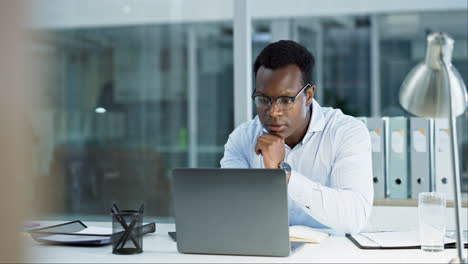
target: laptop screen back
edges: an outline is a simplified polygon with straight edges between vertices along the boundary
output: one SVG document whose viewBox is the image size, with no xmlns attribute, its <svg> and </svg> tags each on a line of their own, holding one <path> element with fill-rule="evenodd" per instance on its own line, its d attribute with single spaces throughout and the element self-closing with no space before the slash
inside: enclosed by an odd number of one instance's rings
<svg viewBox="0 0 468 264">
<path fill-rule="evenodd" d="M 184 253 L 279 256 L 288 256 L 290 251 L 288 220 L 287 187 L 285 171 L 276 169 L 173 169 L 173 189 L 178 251 Z"/>
</svg>

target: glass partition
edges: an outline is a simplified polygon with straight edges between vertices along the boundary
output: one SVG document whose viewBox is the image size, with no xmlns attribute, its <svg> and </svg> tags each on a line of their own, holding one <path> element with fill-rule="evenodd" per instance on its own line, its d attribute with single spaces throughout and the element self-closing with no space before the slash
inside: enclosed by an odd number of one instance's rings
<svg viewBox="0 0 468 264">
<path fill-rule="evenodd" d="M 112 201 L 123 201 L 131 206 L 141 201 L 145 202 L 147 215 L 173 216 L 170 185 L 171 170 L 176 167 L 218 167 L 224 144 L 233 127 L 233 114 L 232 23 L 131 25 L 106 27 L 90 27 L 63 29 L 34 29 L 37 36 L 31 48 L 32 54 L 44 65 L 42 75 L 46 88 L 42 96 L 47 98 L 48 104 L 38 107 L 32 115 L 32 129 L 37 139 L 35 160 L 40 176 L 37 180 L 38 187 L 43 182 L 53 182 L 56 187 L 38 188 L 37 195 L 48 196 L 51 200 L 60 201 L 53 213 L 82 214 L 107 214 Z"/>
<path fill-rule="evenodd" d="M 197 16 L 192 3 L 159 6 L 159 1 L 128 2 L 113 5 L 105 1 L 87 1 L 89 16 L 84 15 L 83 6 L 77 2 L 73 4 L 60 3 L 61 11 L 53 8 L 52 1 L 34 1 L 49 4 L 35 10 L 45 22 L 28 28 L 35 35 L 29 52 L 38 67 L 36 72 L 44 88 L 39 95 L 44 103 L 36 105 L 31 117 L 31 130 L 35 138 L 33 158 L 34 168 L 39 176 L 34 179 L 35 196 L 54 202 L 55 207 L 43 213 L 107 215 L 112 200 L 133 205 L 145 201 L 147 214 L 154 216 L 173 216 L 171 192 L 171 169 L 178 167 L 218 167 L 224 150 L 223 146 L 233 129 L 235 107 L 233 103 L 233 20 L 222 7 L 233 4 L 229 1 L 217 6 L 221 12 L 208 12 L 212 17 Z M 425 38 L 428 31 L 440 30 L 451 34 L 456 41 L 453 62 L 467 83 L 468 77 L 467 30 L 468 19 L 465 11 L 441 11 L 377 14 L 379 42 L 380 87 L 371 87 L 371 18 L 374 14 L 339 14 L 323 16 L 279 17 L 254 18 L 252 30 L 252 59 L 252 63 L 263 48 L 283 33 L 284 38 L 296 40 L 315 54 L 316 64 L 313 80 L 317 86 L 316 98 L 322 105 L 339 108 L 346 114 L 357 116 L 371 116 L 372 89 L 380 89 L 380 103 L 382 116 L 407 115 L 398 104 L 398 91 L 404 77 L 411 67 L 424 56 Z M 459 137 L 464 191 L 468 191 L 468 113 L 459 118 Z M 97 12 L 103 4 L 108 5 L 109 12 Z M 59 25 L 55 25 L 55 17 L 63 12 L 61 17 Z M 74 15 L 74 8 L 80 8 L 81 16 Z"/>
</svg>

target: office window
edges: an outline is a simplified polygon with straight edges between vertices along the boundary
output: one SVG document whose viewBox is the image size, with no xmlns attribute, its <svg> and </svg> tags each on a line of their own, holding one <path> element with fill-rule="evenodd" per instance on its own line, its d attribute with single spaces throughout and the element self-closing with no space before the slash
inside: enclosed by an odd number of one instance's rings
<svg viewBox="0 0 468 264">
<path fill-rule="evenodd" d="M 424 58 L 426 47 L 426 35 L 430 32 L 439 31 L 448 33 L 455 40 L 452 63 L 459 71 L 466 84 L 468 81 L 468 50 L 467 52 L 468 34 L 467 28 L 468 22 L 468 14 L 464 11 L 438 11 L 436 12 L 394 14 L 387 14 L 379 17 L 380 33 L 381 101 L 381 110 L 383 116 L 388 116 L 409 115 L 400 105 L 398 101 L 398 96 L 400 87 L 407 73 L 418 63 Z M 460 158 L 460 165 L 462 172 L 462 191 L 468 192 L 468 112 L 457 118 L 457 128 Z"/>
<path fill-rule="evenodd" d="M 40 177 L 36 178 L 37 194 L 59 202 L 52 213 L 83 214 L 99 215 L 108 214 L 111 202 L 117 201 L 129 206 L 144 202 L 146 206 L 145 214 L 156 216 L 173 216 L 170 185 L 172 169 L 178 167 L 218 167 L 223 153 L 223 146 L 233 128 L 233 56 L 232 23 L 214 23 L 122 25 L 55 29 L 32 29 L 36 36 L 31 52 L 37 59 L 46 88 L 42 96 L 47 103 L 37 107 L 32 115 L 32 130 L 35 135 L 35 167 Z M 54 186 L 40 186 L 47 178 Z"/>
<path fill-rule="evenodd" d="M 368 17 L 350 16 L 339 16 L 335 17 L 319 17 L 268 19 L 254 21 L 252 40 L 252 46 L 253 62 L 260 51 L 271 42 L 281 39 L 292 39 L 302 44 L 314 54 L 316 61 L 313 77 L 314 85 L 321 86 L 317 88 L 315 98 L 321 101 L 322 105 L 339 108 L 346 114 L 357 116 L 365 116 L 370 115 L 370 102 L 369 98 L 370 90 L 370 26 Z M 280 21 L 279 33 L 277 37 L 275 27 Z M 320 44 L 324 49 L 318 49 Z"/>
<path fill-rule="evenodd" d="M 370 90 L 370 29 L 368 17 L 337 17 L 333 18 L 322 19 L 322 23 L 324 38 L 324 104 L 339 108 L 346 114 L 357 116 L 366 116 L 370 115 L 370 102 L 369 98 Z"/>
<path fill-rule="evenodd" d="M 38 67 L 36 73 L 42 79 L 44 90 L 40 95 L 42 102 L 31 115 L 31 130 L 34 135 L 34 167 L 39 177 L 33 181 L 38 190 L 34 195 L 58 203 L 53 213 L 106 215 L 111 201 L 126 202 L 133 206 L 140 201 L 145 201 L 148 215 L 173 216 L 170 185 L 172 169 L 176 167 L 218 167 L 228 135 L 233 129 L 234 108 L 233 103 L 233 34 L 231 9 L 233 1 L 223 1 L 209 10 L 197 1 L 125 1 L 114 4 L 108 1 L 67 1 L 33 0 L 37 5 L 33 13 L 42 13 L 36 21 L 43 21 L 28 28 L 36 36 L 30 50 Z M 324 15 L 278 18 L 278 14 L 254 19 L 252 31 L 252 63 L 261 50 L 272 41 L 280 39 L 293 39 L 307 47 L 317 57 L 313 79 L 318 88 L 316 95 L 322 105 L 339 108 L 346 114 L 357 116 L 371 115 L 370 63 L 371 15 Z M 439 11 L 435 12 L 387 14 L 378 15 L 379 23 L 381 83 L 381 111 L 383 116 L 405 115 L 398 102 L 398 91 L 404 77 L 411 67 L 424 56 L 426 31 L 433 30 L 448 32 L 455 38 L 454 63 L 466 82 L 468 78 L 467 30 L 468 19 L 465 11 Z M 458 130 L 464 191 L 468 191 L 468 113 L 458 119 Z"/>
</svg>

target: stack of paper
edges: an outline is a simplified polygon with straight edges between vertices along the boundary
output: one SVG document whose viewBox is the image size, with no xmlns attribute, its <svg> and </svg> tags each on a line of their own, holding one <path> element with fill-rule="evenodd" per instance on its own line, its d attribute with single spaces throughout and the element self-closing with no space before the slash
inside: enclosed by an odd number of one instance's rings
<svg viewBox="0 0 468 264">
<path fill-rule="evenodd" d="M 88 227 L 78 232 L 74 232 L 77 234 L 89 234 L 89 236 L 77 235 L 70 235 L 60 234 L 42 237 L 38 238 L 39 241 L 48 242 L 62 243 L 77 244 L 85 244 L 89 243 L 94 244 L 108 244 L 111 242 L 112 228 L 92 227 Z M 105 236 L 95 236 L 97 235 L 107 235 Z"/>
<path fill-rule="evenodd" d="M 290 237 L 290 241 L 295 242 L 315 243 L 318 244 L 324 239 L 329 236 L 329 234 L 318 229 L 311 228 L 306 226 L 296 225 L 294 226 L 290 226 L 289 231 Z"/>
</svg>

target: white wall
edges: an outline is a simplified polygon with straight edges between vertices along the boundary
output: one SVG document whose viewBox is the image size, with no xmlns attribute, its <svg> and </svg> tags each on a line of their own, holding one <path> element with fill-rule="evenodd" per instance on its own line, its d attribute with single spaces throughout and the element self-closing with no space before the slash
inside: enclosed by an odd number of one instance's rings
<svg viewBox="0 0 468 264">
<path fill-rule="evenodd" d="M 216 21 L 232 19 L 233 13 L 233 0 L 68 0 L 64 1 L 58 0 L 31 0 L 35 7 L 32 12 L 31 26 L 36 27 L 58 28 L 81 27 L 113 26 L 131 24 L 144 24 L 173 23 L 203 21 Z"/>
</svg>

